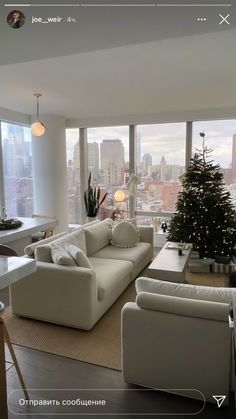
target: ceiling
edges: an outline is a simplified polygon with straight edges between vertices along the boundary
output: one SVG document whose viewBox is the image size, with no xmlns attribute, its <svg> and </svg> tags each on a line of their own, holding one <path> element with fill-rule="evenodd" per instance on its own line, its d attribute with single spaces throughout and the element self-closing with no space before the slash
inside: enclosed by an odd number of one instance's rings
<svg viewBox="0 0 236 419">
<path fill-rule="evenodd" d="M 42 92 L 41 104 L 41 113 L 48 114 L 62 115 L 66 118 L 78 118 L 141 114 L 192 109 L 227 107 L 235 106 L 236 88 L 235 80 L 236 68 L 235 46 L 236 34 L 235 23 L 231 15 L 230 25 L 225 24 L 219 25 L 219 13 L 227 14 L 228 10 L 204 8 L 203 13 L 193 8 L 179 9 L 144 8 L 139 7 L 109 8 L 75 7 L 68 15 L 79 17 L 79 23 L 61 24 L 31 24 L 32 15 L 45 18 L 49 16 L 67 16 L 69 9 L 35 8 L 25 8 L 26 24 L 19 30 L 14 30 L 6 25 L 0 25 L 0 92 L 0 107 L 32 115 L 36 106 L 32 92 Z M 197 17 L 200 13 L 208 18 L 207 24 L 197 22 Z M 9 11 L 4 9 L 2 18 L 5 19 Z"/>
</svg>

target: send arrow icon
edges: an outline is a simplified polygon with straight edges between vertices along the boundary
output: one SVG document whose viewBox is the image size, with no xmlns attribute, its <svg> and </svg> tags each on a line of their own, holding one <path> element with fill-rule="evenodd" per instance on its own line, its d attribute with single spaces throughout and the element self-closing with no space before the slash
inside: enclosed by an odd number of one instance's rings
<svg viewBox="0 0 236 419">
<path fill-rule="evenodd" d="M 216 401 L 219 409 L 221 407 L 225 399 L 226 399 L 226 395 L 214 395 L 212 396 Z"/>
</svg>

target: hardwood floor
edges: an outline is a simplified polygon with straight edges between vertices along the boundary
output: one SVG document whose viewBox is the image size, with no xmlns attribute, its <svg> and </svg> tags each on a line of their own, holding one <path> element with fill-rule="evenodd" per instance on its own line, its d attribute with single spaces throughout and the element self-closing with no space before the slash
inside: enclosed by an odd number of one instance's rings
<svg viewBox="0 0 236 419">
<path fill-rule="evenodd" d="M 9 402 L 9 419 L 15 419 L 20 417 L 27 418 L 49 417 L 58 418 L 66 417 L 88 418 L 84 413 L 93 413 L 92 418 L 113 417 L 110 413 L 123 412 L 122 418 L 134 418 L 147 417 L 147 415 L 141 416 L 135 414 L 142 411 L 160 413 L 151 417 L 165 418 L 167 413 L 172 413 L 170 417 L 178 419 L 184 414 L 183 418 L 192 418 L 191 414 L 200 411 L 203 407 L 202 403 L 194 400 L 157 391 L 141 391 L 140 387 L 124 383 L 121 373 L 118 371 L 53 355 L 23 347 L 15 346 L 16 353 L 31 399 L 36 400 L 42 399 L 59 401 L 66 400 L 87 399 L 106 400 L 106 407 L 97 406 L 92 408 L 81 406 L 51 406 L 27 407 L 19 404 L 19 400 L 23 400 L 23 396 L 14 367 L 10 368 L 7 375 Z M 223 407 L 219 409 L 214 405 L 207 404 L 201 413 L 196 417 L 210 419 L 225 419 L 234 417 L 233 397 L 229 408 Z"/>
<path fill-rule="evenodd" d="M 59 404 L 64 400 L 74 400 L 78 399 L 85 400 L 106 400 L 106 406 L 98 406 L 94 407 L 53 405 L 49 406 L 23 406 L 24 400 L 23 395 L 14 366 L 9 368 L 10 363 L 6 364 L 9 369 L 7 373 L 8 393 L 9 419 L 25 418 L 36 419 L 43 417 L 59 419 L 60 418 L 87 418 L 89 413 L 93 419 L 110 418 L 118 417 L 116 413 L 122 414 L 121 419 L 133 418 L 147 418 L 147 414 L 140 416 L 140 412 L 155 413 L 150 417 L 164 418 L 168 417 L 177 419 L 182 418 L 192 418 L 198 411 L 197 417 L 203 419 L 234 419 L 235 413 L 234 396 L 231 397 L 230 406 L 218 408 L 215 404 L 207 404 L 202 411 L 202 403 L 194 400 L 158 391 L 143 390 L 137 386 L 131 386 L 123 382 L 122 374 L 118 371 L 86 363 L 15 345 L 15 351 L 32 401 L 47 400 L 56 400 Z M 8 293 L 4 289 L 4 293 L 0 292 L 0 299 L 8 305 Z M 7 360 L 10 361 L 10 357 L 7 352 Z M 20 399 L 22 404 L 18 404 Z M 0 419 L 2 419 L 0 411 Z"/>
</svg>

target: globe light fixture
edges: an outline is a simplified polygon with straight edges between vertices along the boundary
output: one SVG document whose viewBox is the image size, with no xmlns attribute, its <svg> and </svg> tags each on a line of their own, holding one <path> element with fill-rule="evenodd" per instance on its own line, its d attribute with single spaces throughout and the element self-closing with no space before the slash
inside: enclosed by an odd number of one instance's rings
<svg viewBox="0 0 236 419">
<path fill-rule="evenodd" d="M 117 190 L 114 195 L 114 197 L 115 201 L 119 202 L 123 202 L 125 199 L 125 192 L 121 190 Z"/>
<path fill-rule="evenodd" d="M 45 134 L 46 128 L 44 124 L 43 124 L 39 118 L 39 97 L 43 96 L 42 95 L 41 93 L 34 93 L 33 96 L 35 96 L 37 101 L 37 109 L 36 111 L 37 121 L 32 124 L 31 127 L 31 131 L 32 135 L 37 136 L 41 136 Z"/>
</svg>

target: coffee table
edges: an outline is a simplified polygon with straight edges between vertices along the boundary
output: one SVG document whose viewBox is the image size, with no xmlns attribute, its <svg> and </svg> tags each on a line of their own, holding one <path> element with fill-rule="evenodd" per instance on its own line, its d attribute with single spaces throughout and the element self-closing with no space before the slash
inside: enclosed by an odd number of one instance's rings
<svg viewBox="0 0 236 419">
<path fill-rule="evenodd" d="M 148 268 L 148 276 L 152 278 L 166 281 L 183 283 L 185 281 L 185 277 L 186 271 L 192 248 L 192 244 L 190 243 L 185 244 L 181 243 L 177 243 L 167 242 L 159 253 L 155 258 Z M 178 249 L 179 247 L 183 248 L 181 257 L 179 254 Z"/>
</svg>

